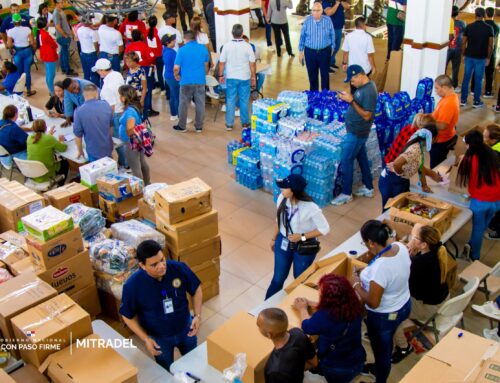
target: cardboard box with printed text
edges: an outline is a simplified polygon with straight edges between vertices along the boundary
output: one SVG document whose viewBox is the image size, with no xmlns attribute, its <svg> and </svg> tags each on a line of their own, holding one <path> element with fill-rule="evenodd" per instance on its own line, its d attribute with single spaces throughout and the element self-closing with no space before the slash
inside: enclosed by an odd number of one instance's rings
<svg viewBox="0 0 500 383">
<path fill-rule="evenodd" d="M 93 207 L 91 193 L 89 189 L 83 185 L 73 182 L 44 193 L 44 197 L 47 199 L 49 204 L 63 211 L 68 205 L 75 203 L 81 203 L 89 207 Z"/>
</svg>

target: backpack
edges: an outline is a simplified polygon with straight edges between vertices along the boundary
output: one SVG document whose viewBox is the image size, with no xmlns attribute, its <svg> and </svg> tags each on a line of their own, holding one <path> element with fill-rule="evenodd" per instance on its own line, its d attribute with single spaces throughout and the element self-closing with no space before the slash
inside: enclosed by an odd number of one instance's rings
<svg viewBox="0 0 500 383">
<path fill-rule="evenodd" d="M 134 133 L 130 137 L 130 141 L 129 145 L 132 150 L 144 153 L 147 157 L 151 157 L 153 154 L 153 149 L 156 137 L 153 132 L 151 126 L 149 119 L 144 119 L 140 124 L 136 124 L 134 128 Z M 141 114 L 134 108 L 139 114 Z"/>
</svg>

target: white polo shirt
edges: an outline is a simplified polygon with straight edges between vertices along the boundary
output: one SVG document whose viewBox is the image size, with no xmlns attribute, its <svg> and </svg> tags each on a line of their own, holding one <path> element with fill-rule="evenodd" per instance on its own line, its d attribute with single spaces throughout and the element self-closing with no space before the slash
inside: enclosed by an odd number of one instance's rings
<svg viewBox="0 0 500 383">
<path fill-rule="evenodd" d="M 97 31 L 94 30 L 86 26 L 81 26 L 77 31 L 77 36 L 80 43 L 82 53 L 92 53 L 96 51 L 95 48 L 94 43 L 98 42 Z"/>
<path fill-rule="evenodd" d="M 248 80 L 251 78 L 250 63 L 254 63 L 256 61 L 254 52 L 250 44 L 241 39 L 234 39 L 224 45 L 220 57 L 220 61 L 226 64 L 225 70 L 227 79 Z"/>
<path fill-rule="evenodd" d="M 158 35 L 161 41 L 162 37 L 165 35 L 176 35 L 176 42 L 174 48 L 175 51 L 178 51 L 179 47 L 180 46 L 178 45 L 183 43 L 183 38 L 181 32 L 172 26 L 164 25 L 158 29 Z"/>
<path fill-rule="evenodd" d="M 101 25 L 98 30 L 98 36 L 100 47 L 100 51 L 106 53 L 114 55 L 119 53 L 119 47 L 123 45 L 123 41 L 121 33 L 117 30 L 106 25 Z"/>
<path fill-rule="evenodd" d="M 30 46 L 29 41 L 29 37 L 32 33 L 30 28 L 29 27 L 21 26 L 17 26 L 13 28 L 8 30 L 7 31 L 7 36 L 13 39 L 14 47 L 22 48 Z"/>
<path fill-rule="evenodd" d="M 363 30 L 357 29 L 352 32 L 346 35 L 343 45 L 342 49 L 344 52 L 348 52 L 348 65 L 360 65 L 364 69 L 365 73 L 369 73 L 372 69 L 367 55 L 375 52 L 372 37 L 366 32 Z"/>
<path fill-rule="evenodd" d="M 114 105 L 114 113 L 123 113 L 123 105 L 120 100 L 120 97 L 118 91 L 119 87 L 125 84 L 124 79 L 120 73 L 116 71 L 111 71 L 103 80 L 103 85 L 100 92 L 100 98 L 108 103 L 112 108 Z"/>
</svg>

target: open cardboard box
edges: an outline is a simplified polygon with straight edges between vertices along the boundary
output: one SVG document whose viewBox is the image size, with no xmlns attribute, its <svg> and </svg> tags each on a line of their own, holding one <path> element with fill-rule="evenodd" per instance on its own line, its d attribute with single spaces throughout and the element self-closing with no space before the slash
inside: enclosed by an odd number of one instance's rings
<svg viewBox="0 0 500 383">
<path fill-rule="evenodd" d="M 289 326 L 289 329 L 296 328 L 294 327 L 301 328 L 301 322 L 298 311 L 292 307 L 294 302 L 296 298 L 305 298 L 313 302 L 319 302 L 319 292 L 316 288 L 309 287 L 306 285 L 299 285 L 285 297 L 278 307 L 282 309 L 287 314 Z M 310 313 L 312 314 L 312 310 Z"/>
</svg>

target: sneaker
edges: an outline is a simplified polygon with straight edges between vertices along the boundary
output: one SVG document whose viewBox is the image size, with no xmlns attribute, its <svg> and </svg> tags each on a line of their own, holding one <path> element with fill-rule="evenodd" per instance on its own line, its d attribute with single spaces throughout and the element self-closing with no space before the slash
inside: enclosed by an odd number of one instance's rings
<svg viewBox="0 0 500 383">
<path fill-rule="evenodd" d="M 171 116 L 170 119 L 170 121 L 177 121 L 179 119 L 178 116 Z"/>
<path fill-rule="evenodd" d="M 131 174 L 132 172 L 131 168 L 129 167 L 120 166 L 118 169 L 118 172 L 121 173 L 127 173 Z"/>
<path fill-rule="evenodd" d="M 239 117 L 240 115 L 240 110 L 238 109 L 236 110 L 235 111 L 235 117 Z"/>
<path fill-rule="evenodd" d="M 333 67 L 329 67 L 329 73 L 336 73 L 337 70 Z"/>
<path fill-rule="evenodd" d="M 483 96 L 485 99 L 492 99 L 494 97 L 492 93 L 490 92 L 485 93 Z"/>
<path fill-rule="evenodd" d="M 188 117 L 186 123 L 189 124 L 193 123 L 193 119 L 189 118 Z"/>
<path fill-rule="evenodd" d="M 194 101 L 191 101 L 191 106 L 196 107 L 196 103 L 195 105 Z"/>
<path fill-rule="evenodd" d="M 267 49 L 269 52 L 275 52 L 275 48 L 271 45 L 272 46 L 268 46 Z"/>
<path fill-rule="evenodd" d="M 400 362 L 404 359 L 410 354 L 414 351 L 414 349 L 410 343 L 406 348 L 401 348 L 398 346 L 395 347 L 395 351 L 393 353 L 391 357 L 391 362 L 392 364 L 396 364 Z"/>
<path fill-rule="evenodd" d="M 363 186 L 354 191 L 354 195 L 358 197 L 362 197 L 373 198 L 374 196 L 374 189 L 369 189 L 365 186 Z"/>
<path fill-rule="evenodd" d="M 65 73 L 66 76 L 74 77 L 78 77 L 78 73 L 72 70 L 70 71 Z"/>
<path fill-rule="evenodd" d="M 496 240 L 496 241 L 500 240 L 500 233 L 495 231 L 492 231 L 485 234 L 485 238 L 489 240 Z"/>
<path fill-rule="evenodd" d="M 471 258 L 470 259 L 471 251 L 471 247 L 469 243 L 465 244 L 462 252 L 461 257 L 462 258 L 469 261 Z"/>
<path fill-rule="evenodd" d="M 460 101 L 460 107 L 464 107 L 467 106 L 467 102 L 465 101 Z"/>
<path fill-rule="evenodd" d="M 174 127 L 173 125 L 173 129 L 176 131 L 183 133 L 187 132 L 187 129 L 185 128 L 180 127 L 179 125 L 175 125 Z"/>
<path fill-rule="evenodd" d="M 29 90 L 26 94 L 27 98 L 28 97 L 35 95 L 37 93 L 36 90 L 31 90 L 30 92 Z"/>
<path fill-rule="evenodd" d="M 156 89 L 153 89 L 152 94 L 155 95 L 160 93 L 162 91 L 158 88 L 154 88 Z"/>
<path fill-rule="evenodd" d="M 198 133 L 202 133 L 203 129 L 200 129 L 196 128 L 195 132 Z"/>
<path fill-rule="evenodd" d="M 155 117 L 159 115 L 160 113 L 157 111 L 151 109 L 148 113 L 148 117 Z"/>
<path fill-rule="evenodd" d="M 224 104 L 221 108 L 221 112 L 226 112 L 226 105 Z"/>
<path fill-rule="evenodd" d="M 462 87 L 458 86 L 454 88 L 455 93 L 460 93 L 461 92 L 461 88 Z"/>
<path fill-rule="evenodd" d="M 352 201 L 353 199 L 352 195 L 349 195 L 341 194 L 335 198 L 331 201 L 331 204 L 334 206 L 338 206 L 346 204 Z"/>
<path fill-rule="evenodd" d="M 473 108 L 477 108 L 476 109 L 484 107 L 484 102 L 480 101 L 481 102 L 474 102 L 473 104 Z"/>
<path fill-rule="evenodd" d="M 486 328 L 484 329 L 483 330 L 483 336 L 488 339 L 493 340 L 497 342 L 500 342 L 500 337 L 498 334 L 498 329 L 490 329 Z"/>
<path fill-rule="evenodd" d="M 499 322 L 500 318 L 500 309 L 496 303 L 496 302 L 492 301 L 488 301 L 481 305 L 472 305 L 472 309 L 477 312 L 484 316 Z"/>
<path fill-rule="evenodd" d="M 159 93 L 163 96 L 166 95 L 166 91 L 164 90 Z"/>
<path fill-rule="evenodd" d="M 231 126 L 226 126 L 225 129 L 227 131 L 232 131 L 233 129 L 233 127 Z"/>
<path fill-rule="evenodd" d="M 360 374 L 363 376 L 365 376 L 375 378 L 375 363 L 366 363 L 363 368 L 363 369 Z"/>
</svg>

